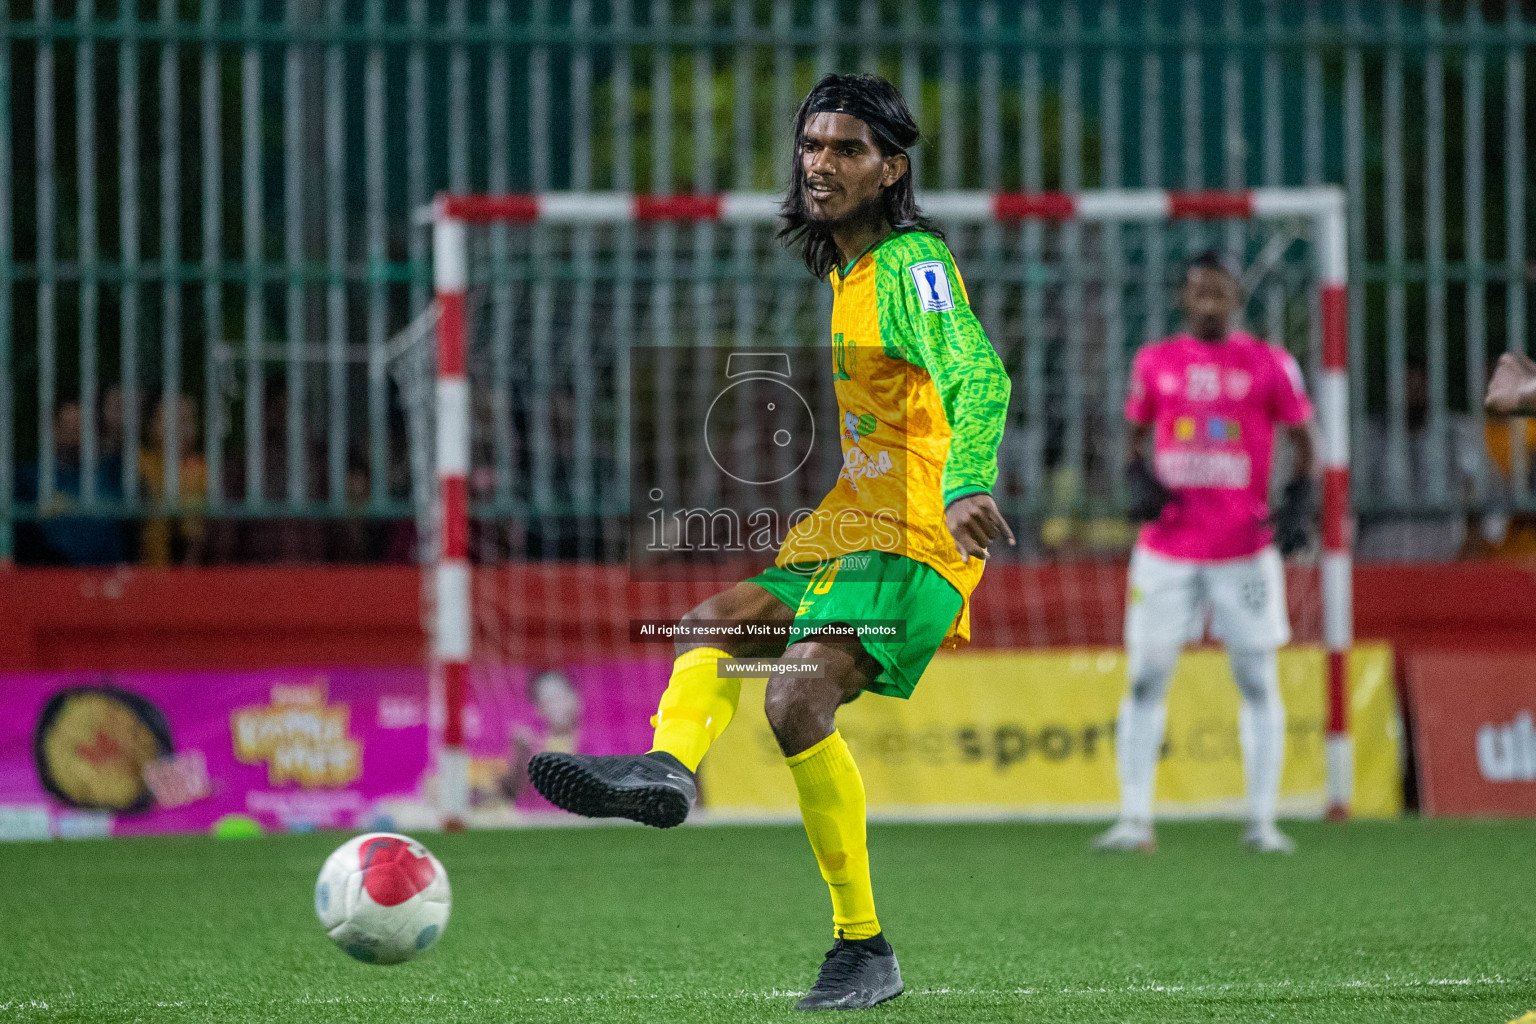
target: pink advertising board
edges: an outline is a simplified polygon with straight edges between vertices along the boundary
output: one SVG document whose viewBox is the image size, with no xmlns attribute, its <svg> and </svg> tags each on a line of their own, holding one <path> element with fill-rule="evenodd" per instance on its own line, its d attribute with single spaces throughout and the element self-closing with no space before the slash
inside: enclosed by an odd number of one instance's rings
<svg viewBox="0 0 1536 1024">
<path fill-rule="evenodd" d="M 427 673 L 420 668 L 297 668 L 229 672 L 0 674 L 0 839 L 129 835 L 207 830 L 227 815 L 249 816 L 268 829 L 419 827 L 431 820 L 435 783 L 430 737 L 438 722 Z M 545 748 L 600 753 L 644 751 L 650 740 L 649 718 L 671 666 L 658 660 L 532 669 L 510 667 L 475 672 L 466 720 L 475 824 L 511 824 L 555 811 L 527 786 L 526 759 Z"/>
</svg>

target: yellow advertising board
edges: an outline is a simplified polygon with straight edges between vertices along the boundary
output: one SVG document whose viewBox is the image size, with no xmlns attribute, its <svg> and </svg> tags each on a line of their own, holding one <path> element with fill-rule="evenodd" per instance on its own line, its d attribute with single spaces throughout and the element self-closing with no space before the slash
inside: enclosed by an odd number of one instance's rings
<svg viewBox="0 0 1536 1024">
<path fill-rule="evenodd" d="M 1113 736 L 1118 705 L 1125 687 L 1125 658 L 1117 649 L 1066 651 L 984 651 L 937 655 L 909 702 L 867 694 L 839 711 L 838 722 L 864 777 L 871 815 L 922 817 L 975 816 L 1106 817 L 1118 809 Z M 1157 813 L 1175 816 L 1242 814 L 1244 800 L 1238 716 L 1240 700 L 1224 655 L 1218 649 L 1186 652 L 1171 684 L 1166 737 L 1156 785 Z M 764 683 L 752 680 L 743 685 L 741 711 L 701 766 L 704 805 L 715 818 L 784 816 L 797 813 L 796 791 L 761 710 Z M 1350 656 L 1351 728 L 1355 744 L 1354 812 L 1359 816 L 1386 817 L 1401 812 L 1400 728 L 1390 648 L 1359 646 Z M 1280 686 L 1288 714 L 1287 747 L 1280 802 L 1282 815 L 1316 816 L 1324 809 L 1325 656 L 1319 648 L 1295 647 L 1279 652 Z"/>
</svg>

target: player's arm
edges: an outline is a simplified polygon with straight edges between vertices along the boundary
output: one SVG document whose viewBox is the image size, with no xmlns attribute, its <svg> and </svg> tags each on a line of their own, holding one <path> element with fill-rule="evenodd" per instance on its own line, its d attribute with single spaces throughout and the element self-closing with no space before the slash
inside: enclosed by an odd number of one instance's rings
<svg viewBox="0 0 1536 1024">
<path fill-rule="evenodd" d="M 1312 480 L 1316 463 L 1316 441 L 1315 430 L 1312 420 L 1287 427 L 1287 436 L 1293 452 L 1293 479 L 1303 478 Z"/>
<path fill-rule="evenodd" d="M 1536 361 L 1522 354 L 1506 352 L 1500 358 L 1489 384 L 1485 400 L 1486 411 L 1491 414 L 1532 416 L 1536 414 Z"/>
<path fill-rule="evenodd" d="M 1282 372 L 1275 399 L 1274 418 L 1285 425 L 1293 456 L 1293 473 L 1271 518 L 1274 529 L 1274 541 L 1283 557 L 1303 548 L 1309 543 L 1317 511 L 1314 477 L 1317 449 L 1311 406 L 1306 397 L 1299 370 L 1294 359 L 1282 349 L 1276 349 Z"/>
<path fill-rule="evenodd" d="M 1128 462 L 1145 461 L 1146 456 L 1153 433 L 1153 423 L 1130 422 L 1128 430 Z"/>
<path fill-rule="evenodd" d="M 1313 425 L 1309 422 L 1287 426 L 1287 436 L 1292 448 L 1294 469 L 1293 475 L 1283 491 L 1281 501 L 1273 513 L 1274 541 L 1283 557 L 1305 547 L 1310 539 L 1316 512 L 1315 486 L 1313 479 L 1316 445 Z"/>
<path fill-rule="evenodd" d="M 1011 383 L 1000 360 L 971 309 L 947 251 L 935 243 L 934 259 L 909 262 L 942 262 L 949 284 L 949 309 L 927 309 L 913 276 L 905 267 L 901 274 L 903 309 L 909 330 L 904 354 L 908 361 L 929 371 L 952 434 L 943 476 L 943 495 L 947 525 L 963 561 L 972 557 L 987 558 L 988 547 L 1001 536 L 1014 545 L 1014 537 L 990 494 L 997 478 L 997 453 L 1004 427 Z"/>
<path fill-rule="evenodd" d="M 1173 498 L 1173 493 L 1156 478 L 1147 455 L 1153 435 L 1155 416 L 1153 392 L 1147 387 L 1145 363 L 1139 354 L 1133 366 L 1131 384 L 1127 400 L 1126 415 L 1129 426 L 1126 473 L 1128 497 L 1127 516 L 1133 522 L 1149 522 L 1158 519 L 1164 508 Z"/>
</svg>

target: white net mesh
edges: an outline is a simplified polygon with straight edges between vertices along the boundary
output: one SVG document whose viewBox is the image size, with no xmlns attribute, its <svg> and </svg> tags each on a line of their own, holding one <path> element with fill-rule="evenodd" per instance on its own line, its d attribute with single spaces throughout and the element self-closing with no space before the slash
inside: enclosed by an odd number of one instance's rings
<svg viewBox="0 0 1536 1024">
<path fill-rule="evenodd" d="M 727 584 L 715 577 L 662 584 L 632 578 L 629 545 L 636 483 L 707 488 L 692 431 L 717 392 L 726 354 L 748 348 L 807 352 L 826 345 L 832 293 L 777 243 L 770 225 L 612 223 L 585 226 L 499 225 L 469 228 L 468 370 L 471 390 L 471 557 L 475 564 L 473 685 L 487 685 L 497 665 L 530 667 L 636 655 L 626 636 L 629 619 L 674 616 Z M 1211 246 L 1237 255 L 1246 266 L 1248 329 L 1286 346 L 1314 380 L 1320 355 L 1320 325 L 1311 239 L 1304 223 L 1251 221 L 1214 224 L 944 224 L 970 299 L 1014 381 L 996 496 L 1020 542 L 991 565 L 973 606 L 974 643 L 991 646 L 1094 646 L 1120 643 L 1126 556 L 1135 534 L 1123 515 L 1124 396 L 1131 357 L 1138 346 L 1177 328 L 1176 291 L 1188 258 Z M 421 320 L 397 340 L 392 369 L 407 407 L 414 492 L 425 553 L 433 550 L 436 485 L 432 462 L 432 344 Z M 1297 641 L 1314 642 L 1321 636 L 1321 608 L 1316 570 L 1305 558 L 1292 561 L 1288 586 Z M 836 423 L 830 387 L 811 399 L 818 422 Z M 1274 480 L 1286 480 L 1288 452 L 1279 444 Z M 836 449 L 836 430 L 819 434 Z"/>
</svg>

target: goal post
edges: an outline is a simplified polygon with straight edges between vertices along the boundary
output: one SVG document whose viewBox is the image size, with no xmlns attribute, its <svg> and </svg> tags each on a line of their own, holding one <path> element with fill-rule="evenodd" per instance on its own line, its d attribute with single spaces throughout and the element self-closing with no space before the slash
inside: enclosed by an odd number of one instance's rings
<svg viewBox="0 0 1536 1024">
<path fill-rule="evenodd" d="M 435 215 L 433 225 L 434 287 L 437 307 L 435 400 L 436 538 L 433 567 L 432 658 L 434 673 L 441 681 L 445 712 L 442 742 L 438 753 L 439 807 L 448 828 L 462 827 L 469 808 L 468 756 L 464 747 L 464 717 L 472 640 L 468 489 L 470 419 L 466 367 L 467 340 L 465 328 L 468 261 L 464 219 Z"/>
<path fill-rule="evenodd" d="M 438 803 L 446 823 L 463 823 L 469 807 L 469 760 L 464 750 L 465 714 L 475 629 L 470 561 L 471 439 L 475 414 L 466 369 L 472 317 L 467 296 L 471 282 L 470 226 L 558 225 L 576 230 L 631 229 L 639 225 L 717 225 L 750 228 L 771 225 L 779 215 L 780 196 L 760 193 L 653 196 L 597 192 L 564 192 L 535 195 L 440 195 L 422 215 L 432 226 L 437 317 L 432 424 L 436 483 L 430 552 L 431 654 L 444 712 L 438 763 Z M 1140 189 L 1034 193 L 926 192 L 920 197 L 925 215 L 938 223 L 984 228 L 1017 223 L 1152 225 L 1192 222 L 1288 221 L 1305 223 L 1311 241 L 1314 309 L 1319 312 L 1320 358 L 1315 363 L 1323 484 L 1320 568 L 1321 638 L 1326 654 L 1326 814 L 1347 817 L 1353 790 L 1353 751 L 1349 733 L 1347 655 L 1353 641 L 1350 543 L 1346 204 L 1342 190 L 1329 186 L 1198 192 Z M 1025 303 L 1023 331 L 1033 330 L 1040 310 Z M 1049 261 L 1036 244 L 1033 259 Z"/>
</svg>

